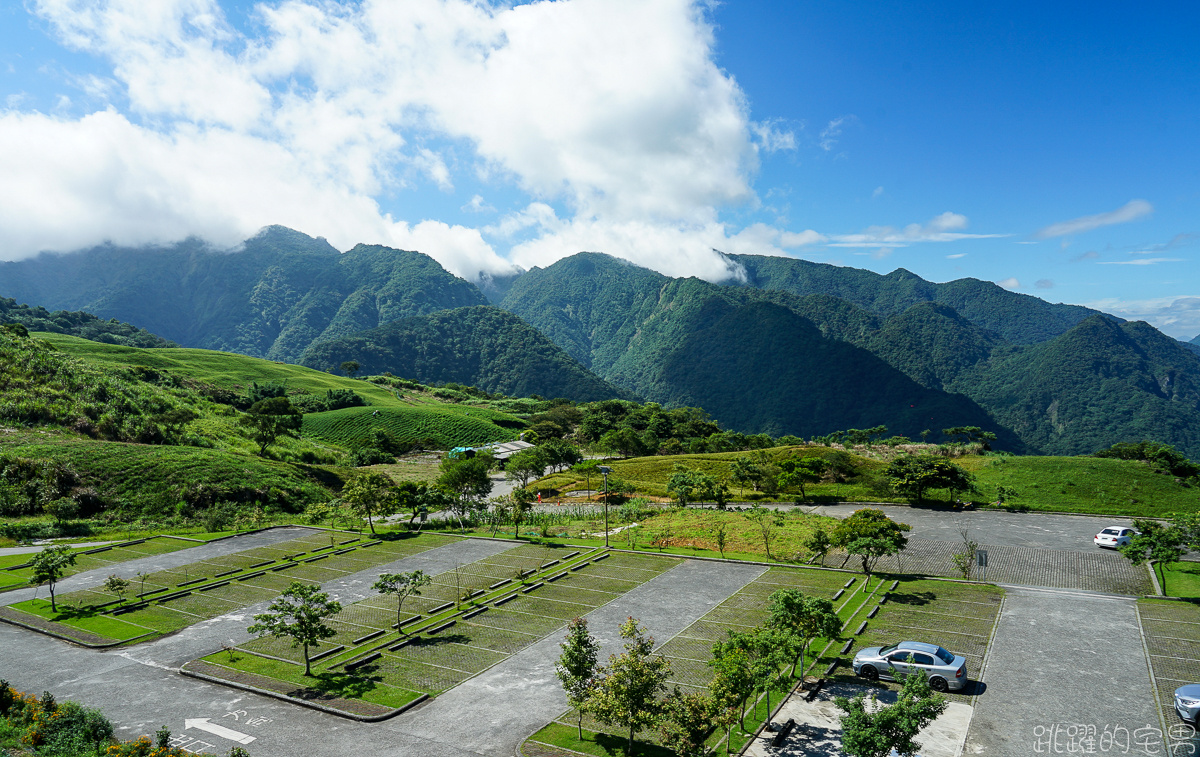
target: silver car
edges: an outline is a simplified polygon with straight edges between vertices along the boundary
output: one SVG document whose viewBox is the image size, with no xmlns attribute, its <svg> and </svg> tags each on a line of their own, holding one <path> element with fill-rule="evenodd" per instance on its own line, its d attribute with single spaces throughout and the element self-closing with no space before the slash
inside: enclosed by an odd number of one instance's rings
<svg viewBox="0 0 1200 757">
<path fill-rule="evenodd" d="M 905 641 L 891 646 L 864 648 L 857 653 L 853 661 L 853 669 L 856 675 L 872 681 L 879 678 L 898 680 L 904 675 L 920 671 L 926 675 L 932 688 L 937 691 L 957 690 L 963 688 L 967 682 L 965 658 L 954 654 L 937 645 L 920 642 Z"/>
<path fill-rule="evenodd" d="M 1200 684 L 1190 684 L 1177 688 L 1174 693 L 1174 706 L 1180 718 L 1190 723 L 1200 726 L 1197 720 L 1197 716 L 1200 712 Z"/>
</svg>

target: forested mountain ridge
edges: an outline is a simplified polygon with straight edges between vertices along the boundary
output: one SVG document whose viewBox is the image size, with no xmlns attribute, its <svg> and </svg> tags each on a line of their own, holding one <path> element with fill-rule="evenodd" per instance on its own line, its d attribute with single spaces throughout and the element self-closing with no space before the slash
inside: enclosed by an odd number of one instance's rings
<svg viewBox="0 0 1200 757">
<path fill-rule="evenodd" d="M 1079 306 L 1055 305 L 972 279 L 932 285 L 903 270 L 886 275 L 790 260 L 748 268 L 748 281 L 722 287 L 695 279 L 672 279 L 598 253 L 581 253 L 519 277 L 502 304 L 542 330 L 602 377 L 664 404 L 701 405 L 726 426 L 749 432 L 804 434 L 879 422 L 907 435 L 957 425 L 981 425 L 1009 440 L 1005 448 L 1068 454 L 1087 453 L 1120 441 L 1145 438 L 1164 439 L 1193 455 L 1200 455 L 1200 439 L 1186 427 L 1197 407 L 1189 388 L 1200 381 L 1200 359 L 1185 345 L 1142 323 L 1129 323 Z M 806 283 L 846 275 L 827 292 L 801 294 L 803 287 L 760 289 L 751 285 L 765 272 L 816 271 Z M 959 301 L 975 318 L 938 299 Z M 879 311 L 838 296 L 851 293 Z M 829 342 L 847 343 L 860 350 L 848 351 Z M 1026 300 L 1035 301 L 1028 313 L 1019 312 Z M 730 256 L 742 264 L 755 256 Z M 921 415 L 920 407 L 936 407 L 937 411 Z"/>
<path fill-rule="evenodd" d="M 1007 341 L 1016 344 L 1038 343 L 1062 334 L 1084 319 L 1100 312 L 1082 306 L 1050 303 L 1036 297 L 1009 291 L 993 283 L 971 278 L 965 278 L 939 284 L 927 281 L 901 267 L 884 276 L 870 271 L 785 257 L 732 254 L 725 256 L 741 266 L 745 276 L 744 286 L 768 290 L 780 290 L 799 295 L 820 294 L 831 295 L 862 307 L 880 317 L 895 315 L 921 302 L 933 302 L 948 305 L 977 326 L 995 332 Z M 1109 319 L 1121 321 L 1110 314 L 1102 314 Z"/>
<path fill-rule="evenodd" d="M 301 364 L 320 370 L 336 369 L 343 362 L 353 360 L 368 374 L 392 373 L 424 383 L 439 384 L 448 382 L 463 383 L 495 393 L 517 396 L 563 397 L 582 402 L 614 398 L 633 399 L 635 394 L 603 381 L 574 360 L 548 338 L 513 314 L 492 306 L 474 306 L 441 311 L 434 314 L 403 319 L 369 330 L 314 344 L 303 355 Z"/>
<path fill-rule="evenodd" d="M 70 254 L 46 254 L 27 260 L 0 264 L 0 295 L 52 309 L 86 310 L 102 318 L 117 317 L 184 345 L 294 362 L 313 341 L 345 335 L 401 318 L 462 306 L 488 303 L 475 286 L 450 274 L 425 254 L 362 244 L 343 255 L 325 241 L 281 227 L 268 227 L 234 251 L 216 250 L 195 238 L 167 247 L 124 248 L 105 246 Z"/>
<path fill-rule="evenodd" d="M 38 331 L 71 335 L 94 341 L 131 347 L 154 348 L 176 347 L 174 343 L 130 324 L 114 320 L 102 320 L 87 312 L 49 311 L 41 307 L 30 307 L 9 298 L 0 298 L 0 324 L 9 323 L 21 324 L 29 331 Z"/>
<path fill-rule="evenodd" d="M 725 426 L 753 433 L 814 435 L 838 428 L 886 425 L 896 433 L 916 434 L 962 424 L 993 427 L 1008 448 L 1023 448 L 1022 443 L 968 398 L 924 387 L 861 347 L 837 337 L 861 332 L 865 338 L 877 328 L 877 320 L 862 309 L 824 295 L 803 296 L 716 285 L 693 278 L 673 279 L 598 253 L 581 253 L 520 277 L 503 304 L 548 335 L 604 379 L 665 405 L 702 406 Z"/>
</svg>

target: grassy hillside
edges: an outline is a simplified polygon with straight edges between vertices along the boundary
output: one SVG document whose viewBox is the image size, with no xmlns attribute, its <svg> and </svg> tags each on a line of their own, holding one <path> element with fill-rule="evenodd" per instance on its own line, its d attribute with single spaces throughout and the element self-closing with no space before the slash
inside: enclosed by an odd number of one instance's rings
<svg viewBox="0 0 1200 757">
<path fill-rule="evenodd" d="M 302 434 L 343 447 L 354 440 L 367 436 L 372 428 L 381 427 L 391 432 L 398 440 L 435 440 L 446 448 L 471 443 L 513 439 L 525 424 L 517 416 L 483 407 L 476 407 L 443 400 L 434 395 L 442 393 L 417 386 L 409 390 L 398 390 L 386 384 L 334 375 L 309 368 L 234 354 L 195 349 L 143 350 L 101 344 L 59 335 L 38 334 L 63 351 L 96 364 L 145 366 L 202 381 L 240 394 L 253 383 L 286 383 L 290 394 L 299 390 L 320 395 L 331 389 L 348 389 L 368 400 L 369 406 L 306 415 Z M 381 413 L 377 419 L 371 416 L 376 409 Z"/>
<path fill-rule="evenodd" d="M 1200 511 L 1200 488 L 1181 485 L 1170 476 L 1157 473 L 1143 462 L 1085 456 L 1073 457 L 988 455 L 959 457 L 953 461 L 975 475 L 978 491 L 966 497 L 982 505 L 996 502 L 998 485 L 1019 492 L 1009 505 L 1023 509 L 1136 517 Z M 615 476 L 634 485 L 640 493 L 666 498 L 666 486 L 676 463 L 728 481 L 734 499 L 758 499 L 751 488 L 744 491 L 731 481 L 731 464 L 747 452 L 648 457 L 609 461 Z M 908 501 L 890 491 L 883 476 L 886 460 L 856 454 L 851 457 L 857 473 L 841 484 L 829 481 L 807 485 L 807 494 L 813 502 L 869 501 L 904 503 Z M 535 486 L 564 490 L 586 488 L 586 475 L 571 471 L 542 478 Z M 764 451 L 774 462 L 793 455 L 829 457 L 836 449 L 821 446 L 778 447 Z M 950 504 L 947 492 L 938 490 L 928 493 L 926 505 Z M 591 485 L 595 491 L 602 487 L 601 479 L 593 473 Z M 775 499 L 791 501 L 795 495 L 782 494 Z"/>
<path fill-rule="evenodd" d="M 467 409 L 451 406 L 427 407 L 388 407 L 378 409 L 378 417 L 374 408 L 358 407 L 305 415 L 302 433 L 342 447 L 352 446 L 356 440 L 369 438 L 373 431 L 381 428 L 396 439 L 417 441 L 427 448 L 442 449 L 516 439 L 524 423 L 514 416 L 483 408 Z"/>
<path fill-rule="evenodd" d="M 341 486 L 341 477 L 322 468 L 296 463 L 287 463 L 226 451 L 188 447 L 133 444 L 64 437 L 40 443 L 19 443 L 0 447 L 4 453 L 15 457 L 50 460 L 71 470 L 77 479 L 77 486 L 91 488 L 103 501 L 123 503 L 144 514 L 176 515 L 179 503 L 190 499 L 219 499 L 237 502 L 259 502 L 295 512 L 310 502 L 328 499 L 331 486 Z"/>
</svg>

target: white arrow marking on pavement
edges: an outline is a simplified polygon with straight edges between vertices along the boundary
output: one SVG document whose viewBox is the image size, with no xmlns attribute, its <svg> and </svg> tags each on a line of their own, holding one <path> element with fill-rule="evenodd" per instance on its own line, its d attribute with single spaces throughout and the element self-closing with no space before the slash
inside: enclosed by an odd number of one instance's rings
<svg viewBox="0 0 1200 757">
<path fill-rule="evenodd" d="M 185 729 L 197 728 L 222 738 L 237 742 L 243 744 L 249 744 L 257 738 L 233 730 L 217 724 L 210 723 L 208 718 L 201 719 L 185 719 Z"/>
</svg>

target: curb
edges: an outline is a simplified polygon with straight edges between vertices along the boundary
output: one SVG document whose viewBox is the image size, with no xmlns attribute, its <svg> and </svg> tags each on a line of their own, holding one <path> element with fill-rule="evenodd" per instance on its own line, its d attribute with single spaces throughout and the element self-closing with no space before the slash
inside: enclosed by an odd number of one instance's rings
<svg viewBox="0 0 1200 757">
<path fill-rule="evenodd" d="M 237 689 L 283 701 L 359 722 L 371 723 L 384 721 L 412 709 L 430 698 L 426 693 L 400 707 L 383 714 L 374 716 L 361 716 L 324 705 L 249 685 L 227 680 L 201 673 L 185 670 L 181 667 L 177 672 L 183 676 L 205 681 L 214 684 Z"/>
</svg>

